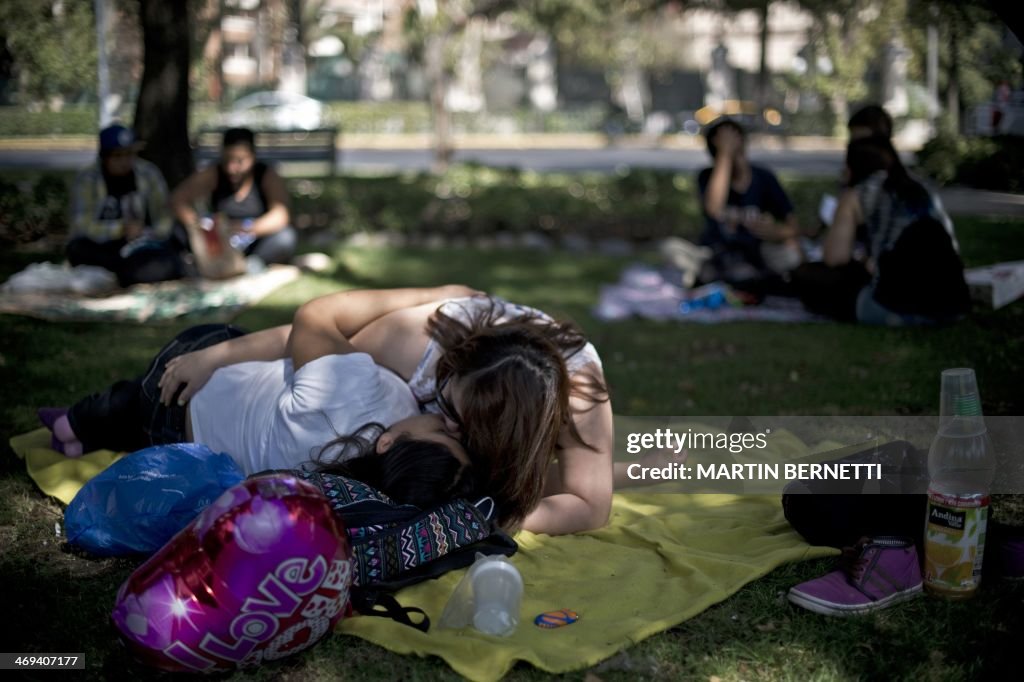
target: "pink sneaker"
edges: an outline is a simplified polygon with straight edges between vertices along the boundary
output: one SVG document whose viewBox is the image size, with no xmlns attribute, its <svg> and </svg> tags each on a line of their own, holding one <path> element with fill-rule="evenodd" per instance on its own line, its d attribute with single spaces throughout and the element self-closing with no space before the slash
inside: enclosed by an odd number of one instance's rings
<svg viewBox="0 0 1024 682">
<path fill-rule="evenodd" d="M 819 578 L 805 582 L 790 589 L 788 597 L 791 602 L 816 613 L 838 616 L 859 615 L 882 609 L 917 596 L 922 591 L 922 576 L 916 548 L 909 539 L 897 537 L 861 538 L 855 547 L 844 549 L 840 568 Z"/>
</svg>

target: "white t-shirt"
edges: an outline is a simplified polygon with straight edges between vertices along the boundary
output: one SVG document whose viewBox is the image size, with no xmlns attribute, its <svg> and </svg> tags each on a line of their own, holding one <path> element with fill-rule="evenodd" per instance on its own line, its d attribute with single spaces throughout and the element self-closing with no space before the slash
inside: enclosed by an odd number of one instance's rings
<svg viewBox="0 0 1024 682">
<path fill-rule="evenodd" d="M 324 445 L 339 436 L 349 435 L 365 424 L 376 421 L 386 426 L 419 413 L 418 405 L 407 384 L 396 374 L 376 364 L 367 353 L 323 356 L 307 363 L 295 372 L 290 358 L 266 362 L 245 362 L 217 369 L 206 384 L 191 400 L 190 411 L 194 441 L 230 455 L 247 475 L 270 469 L 295 468 L 314 459 Z"/>
</svg>

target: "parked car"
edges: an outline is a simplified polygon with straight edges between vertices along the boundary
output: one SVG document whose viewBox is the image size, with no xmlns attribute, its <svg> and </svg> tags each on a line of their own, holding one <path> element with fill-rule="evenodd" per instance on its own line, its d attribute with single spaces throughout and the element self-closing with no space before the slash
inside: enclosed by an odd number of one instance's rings
<svg viewBox="0 0 1024 682">
<path fill-rule="evenodd" d="M 780 130 L 782 123 L 782 114 L 775 108 L 765 108 L 759 112 L 756 102 L 739 100 L 727 100 L 719 107 L 706 106 L 694 112 L 694 119 L 701 126 L 706 126 L 712 123 L 720 117 L 728 117 L 738 122 L 749 131 L 766 132 L 776 132 Z"/>
<path fill-rule="evenodd" d="M 316 99 L 293 93 L 280 91 L 267 91 L 252 94 L 241 98 L 232 105 L 230 110 L 223 118 L 223 124 L 232 127 L 247 127 L 257 130 L 262 129 L 285 130 L 293 129 L 302 130 L 313 130 L 323 127 L 325 123 L 325 106 Z"/>
</svg>

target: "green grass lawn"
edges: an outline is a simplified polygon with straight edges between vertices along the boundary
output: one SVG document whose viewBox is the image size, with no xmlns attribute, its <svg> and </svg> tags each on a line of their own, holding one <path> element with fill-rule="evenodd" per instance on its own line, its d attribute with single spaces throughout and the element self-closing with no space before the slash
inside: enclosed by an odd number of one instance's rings
<svg viewBox="0 0 1024 682">
<path fill-rule="evenodd" d="M 936 412 L 940 370 L 964 365 L 976 368 L 987 414 L 1020 415 L 1024 406 L 1024 302 L 995 312 L 979 312 L 961 324 L 945 329 L 877 329 L 835 324 L 781 325 L 748 323 L 716 326 L 648 322 L 600 323 L 588 314 L 600 284 L 614 281 L 629 259 L 553 252 L 385 249 L 340 250 L 334 273 L 306 276 L 239 316 L 237 324 L 253 329 L 288 321 L 296 303 L 339 287 L 427 285 L 458 281 L 577 320 L 602 354 L 616 412 L 624 415 L 927 414 Z M 643 641 L 595 673 L 602 679 L 798 680 L 813 679 L 957 679 L 998 677 L 1019 659 L 1017 649 L 1024 640 L 1024 582 L 993 582 L 974 601 L 958 604 L 923 598 L 864 619 L 835 620 L 800 611 L 786 604 L 783 593 L 793 584 L 820 574 L 829 562 L 820 561 L 784 566 L 683 625 Z M 153 675 L 130 662 L 108 622 L 116 589 L 136 564 L 130 560 L 89 560 L 67 550 L 53 532 L 62 510 L 36 490 L 3 441 L 6 453 L 0 460 L 0 610 L 10 622 L 5 651 L 85 652 L 91 680 Z M 66 404 L 116 379 L 140 372 L 163 341 L 197 320 L 159 326 L 54 324 L 0 315 L 0 432 L 7 436 L 36 428 L 35 407 Z M 456 676 L 440 661 L 399 656 L 356 639 L 338 636 L 291 660 L 257 669 L 258 679 L 453 680 Z M 1024 223 L 977 219 L 957 221 L 967 264 L 1024 258 Z M 0 279 L 41 258 L 40 254 L 9 251 L 0 256 Z M 513 680 L 549 677 L 522 665 L 509 675 Z M 583 680 L 583 671 L 565 677 Z"/>
</svg>

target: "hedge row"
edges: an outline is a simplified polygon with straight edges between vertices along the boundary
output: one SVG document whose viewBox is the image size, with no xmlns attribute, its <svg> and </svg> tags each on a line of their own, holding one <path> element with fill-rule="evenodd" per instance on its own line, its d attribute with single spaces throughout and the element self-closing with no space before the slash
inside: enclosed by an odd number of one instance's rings
<svg viewBox="0 0 1024 682">
<path fill-rule="evenodd" d="M 390 231 L 411 234 L 435 233 L 474 236 L 503 232 L 536 231 L 552 235 L 579 234 L 588 236 L 646 240 L 672 235 L 695 238 L 702 224 L 693 176 L 657 170 L 634 170 L 612 175 L 590 174 L 541 174 L 468 165 L 456 167 L 441 177 L 423 173 L 380 177 L 345 177 L 289 180 L 295 223 L 301 228 L 327 229 L 339 236 L 360 232 Z M 59 234 L 67 231 L 68 186 L 72 173 L 10 173 L 0 175 L 0 241 L 25 242 L 47 234 Z M 822 192 L 832 190 L 833 180 L 784 182 L 805 221 L 811 219 Z"/>
<path fill-rule="evenodd" d="M 944 132 L 940 134 L 925 144 L 917 154 L 917 168 L 940 184 L 956 183 L 978 188 L 996 191 L 1024 191 L 1024 136 L 999 136 L 987 138 L 969 138 Z"/>
<path fill-rule="evenodd" d="M 601 130 L 605 119 L 605 108 L 597 106 L 570 111 L 540 112 L 521 110 L 498 114 L 457 112 L 453 114 L 452 127 L 456 133 L 563 132 L 591 132 Z M 426 104 L 421 102 L 344 102 L 327 104 L 326 122 L 338 125 L 345 133 L 425 133 L 431 130 L 430 112 Z M 63 135 L 93 135 L 96 131 L 98 117 L 96 105 L 69 105 L 58 111 L 30 111 L 22 107 L 0 106 L 0 137 Z M 219 114 L 217 107 L 207 104 L 192 104 L 190 125 L 192 130 L 216 124 Z M 126 106 L 119 113 L 122 118 L 132 119 L 132 107 Z"/>
</svg>

